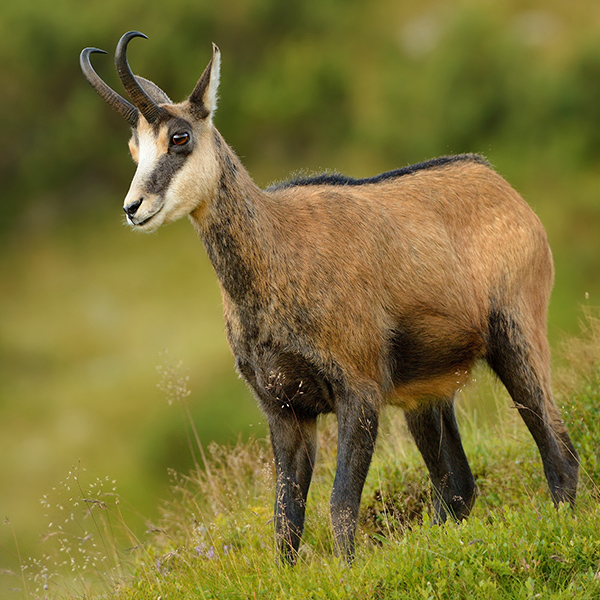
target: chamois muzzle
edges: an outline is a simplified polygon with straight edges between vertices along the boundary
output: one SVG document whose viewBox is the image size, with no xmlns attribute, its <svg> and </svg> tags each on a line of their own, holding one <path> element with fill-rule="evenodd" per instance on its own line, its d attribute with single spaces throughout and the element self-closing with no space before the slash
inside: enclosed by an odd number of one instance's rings
<svg viewBox="0 0 600 600">
<path fill-rule="evenodd" d="M 124 205 L 123 211 L 124 210 L 129 219 L 133 219 L 138 209 L 141 205 L 143 202 L 143 198 L 139 198 L 139 199 L 125 206 Z"/>
</svg>

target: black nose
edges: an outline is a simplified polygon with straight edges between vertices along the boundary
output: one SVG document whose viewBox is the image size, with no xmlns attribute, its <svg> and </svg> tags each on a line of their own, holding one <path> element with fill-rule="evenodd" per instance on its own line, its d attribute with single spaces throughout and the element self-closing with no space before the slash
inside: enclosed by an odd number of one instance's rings
<svg viewBox="0 0 600 600">
<path fill-rule="evenodd" d="M 124 210 L 128 217 L 132 218 L 135 214 L 142 203 L 143 201 L 142 197 L 126 206 L 124 206 Z"/>
</svg>

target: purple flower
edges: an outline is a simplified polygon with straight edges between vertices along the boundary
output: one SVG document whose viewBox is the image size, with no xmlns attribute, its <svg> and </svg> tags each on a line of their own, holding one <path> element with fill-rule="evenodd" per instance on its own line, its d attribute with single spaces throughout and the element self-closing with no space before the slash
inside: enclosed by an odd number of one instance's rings
<svg viewBox="0 0 600 600">
<path fill-rule="evenodd" d="M 215 558 L 216 554 L 215 551 L 214 546 L 207 547 L 206 543 L 201 543 L 194 548 L 198 556 L 211 560 Z"/>
</svg>

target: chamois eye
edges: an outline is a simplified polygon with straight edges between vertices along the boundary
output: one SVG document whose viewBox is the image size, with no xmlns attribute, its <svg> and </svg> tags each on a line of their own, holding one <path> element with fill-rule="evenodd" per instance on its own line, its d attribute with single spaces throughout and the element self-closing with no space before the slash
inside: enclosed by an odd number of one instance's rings
<svg viewBox="0 0 600 600">
<path fill-rule="evenodd" d="M 171 142 L 172 144 L 177 146 L 181 146 L 185 144 L 189 141 L 190 137 L 189 133 L 183 132 L 185 133 L 178 133 L 174 134 L 171 138 Z"/>
</svg>

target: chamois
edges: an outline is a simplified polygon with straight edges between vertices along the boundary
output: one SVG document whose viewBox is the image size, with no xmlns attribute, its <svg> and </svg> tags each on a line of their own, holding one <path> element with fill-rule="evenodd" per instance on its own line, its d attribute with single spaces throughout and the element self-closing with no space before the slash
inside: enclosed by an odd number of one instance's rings
<svg viewBox="0 0 600 600">
<path fill-rule="evenodd" d="M 250 387 L 268 420 L 276 470 L 275 532 L 282 560 L 294 565 L 304 525 L 306 500 L 316 456 L 317 415 L 334 412 L 338 420 L 337 466 L 330 504 L 336 553 L 352 562 L 361 495 L 376 442 L 380 412 L 385 404 L 399 405 L 432 479 L 437 520 L 466 518 L 478 492 L 462 445 L 454 411 L 454 393 L 464 385 L 475 362 L 484 359 L 504 384 L 538 446 L 553 502 L 575 502 L 579 460 L 552 397 L 546 327 L 547 306 L 553 281 L 553 261 L 543 226 L 525 201 L 482 157 L 470 154 L 443 157 L 360 180 L 332 174 L 298 178 L 260 190 L 213 124 L 220 70 L 220 52 L 214 44 L 212 58 L 188 99 L 176 105 L 153 83 L 132 73 L 125 54 L 131 38 L 147 36 L 135 31 L 124 34 L 116 47 L 116 69 L 131 103 L 112 90 L 91 67 L 90 54 L 104 51 L 86 47 L 79 56 L 82 70 L 94 89 L 132 125 L 130 152 L 138 166 L 123 205 L 127 221 L 134 229 L 149 232 L 186 214 L 199 234 L 217 275 L 222 294 L 226 335 L 239 373 Z"/>
</svg>

